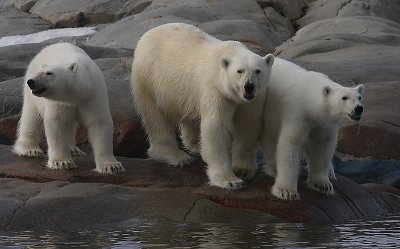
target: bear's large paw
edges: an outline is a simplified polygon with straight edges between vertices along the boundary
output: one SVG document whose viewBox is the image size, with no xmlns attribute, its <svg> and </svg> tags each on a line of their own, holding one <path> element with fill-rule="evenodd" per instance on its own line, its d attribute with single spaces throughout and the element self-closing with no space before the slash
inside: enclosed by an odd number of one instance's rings
<svg viewBox="0 0 400 249">
<path fill-rule="evenodd" d="M 68 159 L 66 160 L 49 160 L 46 166 L 52 169 L 71 169 L 78 168 L 78 167 L 73 160 L 68 160 Z"/>
<path fill-rule="evenodd" d="M 230 176 L 226 177 L 210 177 L 209 185 L 214 186 L 215 186 L 227 189 L 236 190 L 241 189 L 244 187 L 244 183 L 243 180 L 235 176 Z"/>
<path fill-rule="evenodd" d="M 247 165 L 241 164 L 235 164 L 233 167 L 234 172 L 236 176 L 237 176 L 243 180 L 247 180 L 252 179 L 255 175 L 257 171 L 257 169 L 256 165 L 250 164 L 252 165 L 246 164 Z"/>
<path fill-rule="evenodd" d="M 149 157 L 156 160 L 165 162 L 172 166 L 180 166 L 182 167 L 193 162 L 194 160 L 190 155 L 185 152 L 178 149 L 168 147 L 164 147 L 158 146 L 160 147 L 153 147 L 148 150 L 148 153 Z"/>
<path fill-rule="evenodd" d="M 73 146 L 71 149 L 71 155 L 74 156 L 84 156 L 87 154 L 81 150 L 76 146 Z"/>
<path fill-rule="evenodd" d="M 272 188 L 272 194 L 276 197 L 283 200 L 293 201 L 294 200 L 300 200 L 300 197 L 298 192 L 296 188 L 293 189 L 291 188 L 281 186 L 277 186 L 276 183 Z"/>
<path fill-rule="evenodd" d="M 27 148 L 20 146 L 15 146 L 13 149 L 14 153 L 20 156 L 29 157 L 45 157 L 45 154 L 41 148 Z"/>
<path fill-rule="evenodd" d="M 174 166 L 178 166 L 183 167 L 183 166 L 191 164 L 194 160 L 194 158 L 193 158 L 186 153 L 185 152 L 181 152 L 185 154 L 185 156 L 174 157 L 172 156 L 168 159 L 167 163 L 170 165 Z"/>
<path fill-rule="evenodd" d="M 309 180 L 311 181 L 307 181 L 308 187 L 320 193 L 327 195 L 334 195 L 335 193 L 332 183 L 328 180 L 329 181 L 323 181 Z"/>
<path fill-rule="evenodd" d="M 93 170 L 99 173 L 108 174 L 121 173 L 125 172 L 125 169 L 120 162 L 116 161 L 112 162 L 106 162 L 102 164 L 99 168 Z"/>
</svg>

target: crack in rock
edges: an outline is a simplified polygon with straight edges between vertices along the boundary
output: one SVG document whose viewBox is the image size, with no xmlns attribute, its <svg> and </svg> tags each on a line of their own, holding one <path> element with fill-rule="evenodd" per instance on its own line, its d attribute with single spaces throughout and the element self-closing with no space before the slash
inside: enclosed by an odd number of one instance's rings
<svg viewBox="0 0 400 249">
<path fill-rule="evenodd" d="M 10 229 L 9 228 L 11 224 L 13 219 L 19 210 L 20 210 L 32 199 L 38 196 L 42 191 L 41 189 L 37 194 L 31 197 L 27 200 L 14 211 L 6 226 L 5 227 L 6 229 Z"/>
<path fill-rule="evenodd" d="M 183 220 L 185 223 L 187 219 L 187 217 L 191 212 L 197 203 L 200 199 L 196 200 L 195 200 L 189 209 L 185 214 Z"/>
</svg>

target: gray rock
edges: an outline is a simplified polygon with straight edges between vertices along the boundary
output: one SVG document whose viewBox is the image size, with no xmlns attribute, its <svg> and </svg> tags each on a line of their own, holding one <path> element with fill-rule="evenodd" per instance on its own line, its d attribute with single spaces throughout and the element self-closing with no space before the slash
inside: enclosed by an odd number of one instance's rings
<svg viewBox="0 0 400 249">
<path fill-rule="evenodd" d="M 218 36 L 224 39 L 245 41 L 248 45 L 258 49 L 261 47 L 265 50 L 269 50 L 289 38 L 293 31 L 291 27 L 287 25 L 287 20 L 280 16 L 274 13 L 272 17 L 266 17 L 259 5 L 253 0 L 226 0 L 214 1 L 198 0 L 182 1 L 176 0 L 160 1 L 155 1 L 141 13 L 128 17 L 105 28 L 93 36 L 86 44 L 96 46 L 101 46 L 133 49 L 141 35 L 150 29 L 165 23 L 176 22 L 182 22 L 198 26 L 212 35 Z"/>
<path fill-rule="evenodd" d="M 336 161 L 334 164 L 335 168 L 335 172 L 350 179 L 355 182 L 360 184 L 369 183 L 373 183 L 382 184 L 387 186 L 391 186 L 400 189 L 400 164 L 393 160 L 378 161 L 370 160 L 356 160 L 354 161 L 344 162 Z"/>
<path fill-rule="evenodd" d="M 308 6 L 308 1 L 306 0 L 272 0 L 275 9 L 284 16 L 288 18 L 290 20 L 294 20 L 304 16 L 306 10 Z"/>
<path fill-rule="evenodd" d="M 142 10 L 148 5 L 148 1 L 138 0 L 134 1 L 122 0 L 114 1 L 116 0 L 103 0 L 99 1 L 85 0 L 78 1 L 60 0 L 39 0 L 30 10 L 31 13 L 35 14 L 48 21 L 57 27 L 76 27 L 88 24 L 94 24 L 107 23 L 115 21 L 126 15 L 133 13 L 136 13 Z"/>
<path fill-rule="evenodd" d="M 18 35 L 23 35 L 37 32 L 49 29 L 50 25 L 46 21 L 23 12 L 19 11 L 12 7 L 3 7 L 2 8 L 0 4 L 0 37 Z"/>
<path fill-rule="evenodd" d="M 11 220 L 19 208 L 23 206 L 25 202 L 19 200 L 1 197 L 0 198 L 0 214 L 1 212 L 0 219 L 0 229 L 4 229 L 8 227 Z"/>
<path fill-rule="evenodd" d="M 288 41 L 277 48 L 277 50 L 283 51 L 279 56 L 290 59 L 311 70 L 320 71 L 326 73 L 333 79 L 347 85 L 376 81 L 384 81 L 397 80 L 400 75 L 398 68 L 400 61 L 400 25 L 396 23 L 382 18 L 364 16 L 366 17 L 340 17 L 328 19 L 313 23 L 297 31 L 296 35 Z"/>
<path fill-rule="evenodd" d="M 14 2 L 14 6 L 18 9 L 25 12 L 29 12 L 30 10 L 39 0 L 15 0 Z"/>
<path fill-rule="evenodd" d="M 205 199 L 201 199 L 196 201 L 190 211 L 186 216 L 185 221 L 190 222 L 197 222 L 210 219 L 212 216 L 212 223 L 231 223 L 252 224 L 263 223 L 278 222 L 279 219 L 271 215 L 265 213 L 261 213 L 253 210 L 239 209 L 232 208 L 226 207 L 222 207 L 218 204 L 209 200 Z"/>
<path fill-rule="evenodd" d="M 17 179 L 8 179 L 0 178 L 0 229 L 50 229 L 79 227 L 81 229 L 101 224 L 128 223 L 138 219 L 143 220 L 163 220 L 177 222 L 185 221 L 198 223 L 221 222 L 239 223 L 266 222 L 277 221 L 278 219 L 271 215 L 261 213 L 254 211 L 229 208 L 199 197 L 186 190 L 159 188 L 141 189 L 101 183 L 71 183 L 63 181 L 57 181 L 45 183 L 35 183 Z"/>
<path fill-rule="evenodd" d="M 5 8 L 12 7 L 14 5 L 14 1 L 16 0 L 4 0 L 0 1 L 0 8 Z"/>
<path fill-rule="evenodd" d="M 325 19 L 332 18 L 338 16 L 342 17 L 351 16 L 373 16 L 385 18 L 391 20 L 395 22 L 400 23 L 400 2 L 396 0 L 319 0 L 309 3 L 309 9 L 306 15 L 296 22 L 302 27 L 314 22 Z"/>
</svg>

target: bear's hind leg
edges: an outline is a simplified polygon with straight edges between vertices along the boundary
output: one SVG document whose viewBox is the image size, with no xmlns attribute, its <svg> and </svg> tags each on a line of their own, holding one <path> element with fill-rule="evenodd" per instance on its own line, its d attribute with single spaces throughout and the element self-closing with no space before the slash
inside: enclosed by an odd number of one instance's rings
<svg viewBox="0 0 400 249">
<path fill-rule="evenodd" d="M 70 169 L 78 167 L 72 159 L 71 154 L 71 144 L 73 144 L 74 138 L 73 139 L 75 126 L 76 114 L 73 108 L 62 106 L 59 104 L 53 104 L 46 107 L 44 118 L 45 131 L 48 147 L 48 160 L 47 167 L 54 169 Z"/>
<path fill-rule="evenodd" d="M 267 136 L 263 136 L 265 137 L 261 137 L 261 145 L 263 149 L 265 162 L 264 169 L 265 174 L 273 178 L 275 178 L 277 174 L 276 167 L 276 158 L 277 144 L 276 140 Z"/>
<path fill-rule="evenodd" d="M 35 105 L 24 96 L 24 104 L 22 110 L 22 114 L 19 123 L 17 139 L 13 147 L 13 152 L 20 156 L 33 157 L 44 157 L 44 152 L 39 146 L 42 133 L 42 118 L 39 113 Z"/>
<path fill-rule="evenodd" d="M 153 106 L 153 103 L 147 103 L 146 108 L 142 112 L 142 121 L 146 130 L 149 139 L 150 147 L 148 150 L 148 156 L 152 159 L 168 163 L 169 165 L 176 166 L 183 166 L 189 164 L 193 162 L 193 158 L 187 153 L 179 149 L 178 143 L 176 139 L 176 129 L 178 124 L 175 120 L 171 120 L 171 117 L 169 118 L 155 106 Z"/>
<path fill-rule="evenodd" d="M 180 130 L 182 142 L 185 148 L 192 153 L 200 153 L 201 148 L 200 141 L 200 122 L 198 121 L 183 121 L 180 125 Z"/>
<path fill-rule="evenodd" d="M 74 156 L 83 156 L 87 154 L 84 152 L 76 146 L 76 132 L 78 125 L 78 123 L 75 123 L 75 125 L 73 133 L 73 138 L 71 148 L 71 155 Z"/>
<path fill-rule="evenodd" d="M 306 147 L 306 154 L 308 162 L 308 176 L 307 183 L 310 188 L 318 192 L 328 195 L 334 195 L 335 193 L 332 183 L 330 181 L 331 178 L 335 178 L 333 169 L 332 160 L 336 144 L 337 138 L 337 131 L 335 131 L 320 140 L 318 137 L 312 137 Z"/>
</svg>

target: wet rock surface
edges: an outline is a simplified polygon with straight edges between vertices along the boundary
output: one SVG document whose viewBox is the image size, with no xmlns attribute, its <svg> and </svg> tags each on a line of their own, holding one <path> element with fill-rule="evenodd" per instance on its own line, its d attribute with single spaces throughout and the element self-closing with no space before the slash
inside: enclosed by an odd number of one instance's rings
<svg viewBox="0 0 400 249">
<path fill-rule="evenodd" d="M 400 196 L 389 187 L 380 187 L 366 188 L 339 175 L 334 184 L 336 196 L 327 197 L 308 189 L 303 181 L 298 185 L 302 200 L 290 202 L 281 201 L 272 196 L 269 190 L 273 183 L 273 179 L 260 174 L 253 180 L 247 183 L 244 190 L 234 191 L 208 186 L 204 163 L 199 161 L 183 168 L 173 167 L 148 159 L 119 158 L 128 172 L 117 175 L 103 175 L 93 172 L 94 164 L 92 156 L 75 157 L 74 159 L 80 168 L 72 170 L 54 170 L 44 167 L 46 158 L 36 159 L 22 158 L 12 154 L 9 146 L 0 145 L 0 198 L 2 213 L 0 228 L 27 229 L 63 226 L 67 227 L 79 224 L 91 225 L 123 222 L 132 219 L 155 220 L 160 219 L 181 222 L 190 222 L 203 223 L 210 222 L 259 223 L 274 222 L 280 220 L 299 222 L 330 222 L 367 217 L 388 212 L 400 211 Z"/>
</svg>

